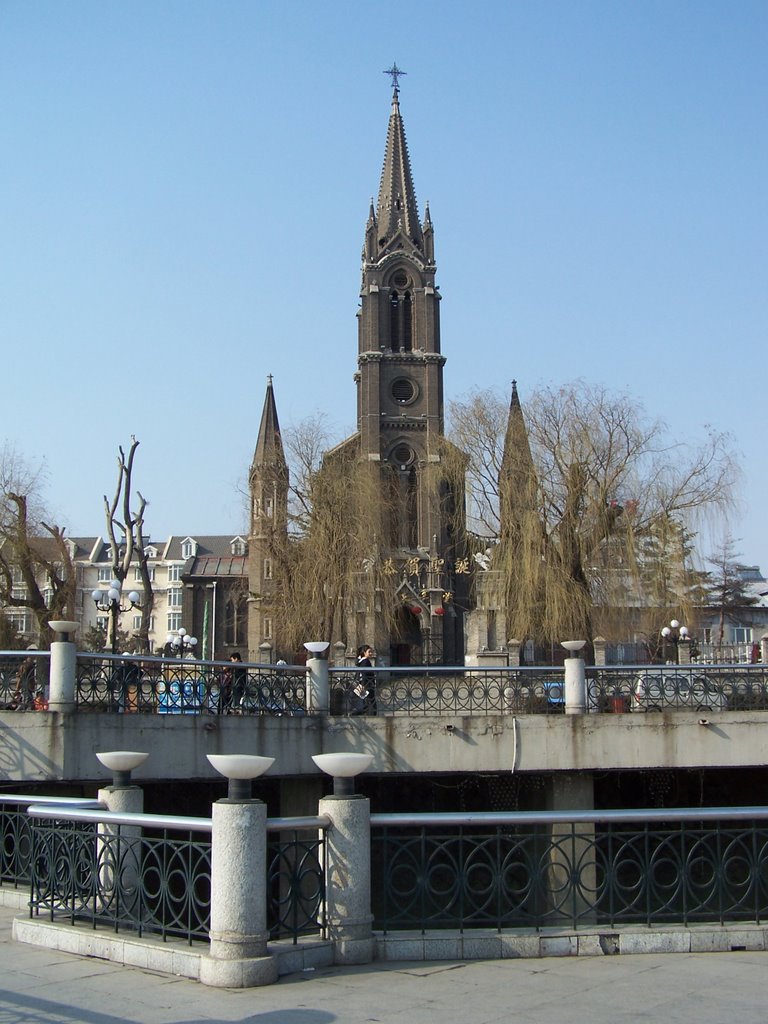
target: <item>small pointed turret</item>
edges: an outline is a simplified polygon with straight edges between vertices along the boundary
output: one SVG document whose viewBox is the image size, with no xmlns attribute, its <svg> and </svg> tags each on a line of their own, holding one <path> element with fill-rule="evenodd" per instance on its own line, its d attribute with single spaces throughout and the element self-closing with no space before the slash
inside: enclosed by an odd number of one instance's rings
<svg viewBox="0 0 768 1024">
<path fill-rule="evenodd" d="M 537 478 L 530 447 L 529 439 L 517 388 L 517 382 L 513 379 L 510 404 L 499 479 L 500 519 L 500 529 L 502 541 L 519 536 L 524 516 L 530 513 L 535 506 L 535 499 Z"/>
</svg>

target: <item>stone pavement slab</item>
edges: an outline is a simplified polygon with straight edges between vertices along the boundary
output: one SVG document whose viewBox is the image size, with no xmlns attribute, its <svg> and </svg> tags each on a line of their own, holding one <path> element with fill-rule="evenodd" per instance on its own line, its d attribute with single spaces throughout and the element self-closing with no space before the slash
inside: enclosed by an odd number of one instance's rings
<svg viewBox="0 0 768 1024">
<path fill-rule="evenodd" d="M 0 1024 L 247 1024 L 462 1024 L 550 1024 L 586 1020 L 591 1024 L 618 1024 L 663 1020 L 665 1024 L 763 1024 L 767 1015 L 764 997 L 768 952 L 659 954 L 490 961 L 383 963 L 351 968 L 330 967 L 284 977 L 276 985 L 252 990 L 214 990 L 190 980 L 11 942 L 10 931 L 13 912 L 0 907 Z"/>
</svg>

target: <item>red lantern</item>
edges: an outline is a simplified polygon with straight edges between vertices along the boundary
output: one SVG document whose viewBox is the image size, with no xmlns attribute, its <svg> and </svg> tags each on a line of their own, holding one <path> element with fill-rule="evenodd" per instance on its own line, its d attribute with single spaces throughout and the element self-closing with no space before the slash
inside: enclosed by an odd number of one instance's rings
<svg viewBox="0 0 768 1024">
<path fill-rule="evenodd" d="M 442 606 L 438 607 L 434 610 L 434 614 L 437 616 L 443 616 L 444 614 L 444 609 Z"/>
<path fill-rule="evenodd" d="M 422 611 L 421 607 L 419 606 L 411 606 L 410 611 L 415 615 L 420 615 Z"/>
</svg>

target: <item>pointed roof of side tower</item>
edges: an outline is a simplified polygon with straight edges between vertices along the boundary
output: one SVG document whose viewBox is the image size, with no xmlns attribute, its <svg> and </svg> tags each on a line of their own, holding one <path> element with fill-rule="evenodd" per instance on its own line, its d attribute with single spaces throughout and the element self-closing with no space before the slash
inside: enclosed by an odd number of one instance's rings
<svg viewBox="0 0 768 1024">
<path fill-rule="evenodd" d="M 533 463 L 527 430 L 518 393 L 516 380 L 512 380 L 510 404 L 501 465 L 500 480 L 509 481 L 511 477 L 518 477 L 517 483 L 519 484 L 519 475 L 522 469 L 526 474 L 532 469 Z"/>
<path fill-rule="evenodd" d="M 252 470 L 269 467 L 282 469 L 286 464 L 282 443 L 274 393 L 272 375 L 268 375 L 266 393 L 258 436 L 252 464 Z"/>
<path fill-rule="evenodd" d="M 399 235 L 401 241 L 411 242 L 410 246 L 406 245 L 406 251 L 413 246 L 419 252 L 423 252 L 422 228 L 419 222 L 417 202 L 413 183 L 406 137 L 399 106 L 399 90 L 395 79 L 384 160 L 376 212 L 376 219 L 378 227 L 378 246 L 380 254 L 402 247 L 395 243 Z"/>
</svg>

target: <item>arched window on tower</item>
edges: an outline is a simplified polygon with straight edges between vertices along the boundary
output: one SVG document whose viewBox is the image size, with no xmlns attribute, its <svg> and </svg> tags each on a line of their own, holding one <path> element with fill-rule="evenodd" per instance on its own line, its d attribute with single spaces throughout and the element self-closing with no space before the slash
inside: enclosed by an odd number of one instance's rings
<svg viewBox="0 0 768 1024">
<path fill-rule="evenodd" d="M 407 541 L 408 546 L 412 549 L 417 547 L 418 543 L 418 489 L 416 469 L 412 466 L 408 473 L 406 489 L 406 519 Z"/>
<path fill-rule="evenodd" d="M 390 300 L 390 348 L 394 351 L 403 351 L 410 352 L 412 348 L 412 298 L 409 290 L 402 293 L 392 290 Z"/>
<path fill-rule="evenodd" d="M 409 353 L 412 349 L 412 304 L 410 292 L 406 292 L 403 297 L 402 302 L 402 343 L 401 347 Z"/>
<path fill-rule="evenodd" d="M 397 291 L 392 291 L 390 301 L 390 348 L 394 351 L 398 351 L 400 347 L 399 312 L 400 314 L 399 297 Z"/>
</svg>

